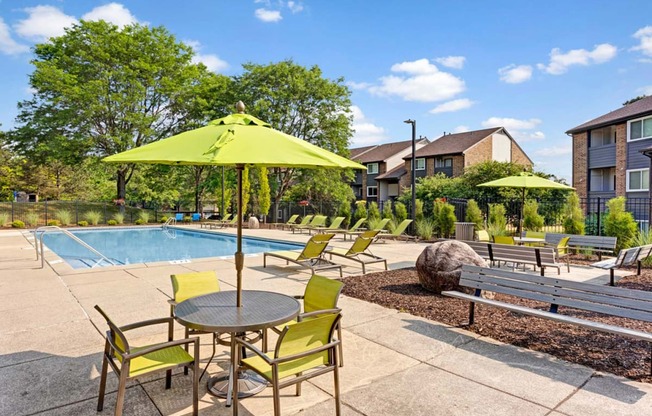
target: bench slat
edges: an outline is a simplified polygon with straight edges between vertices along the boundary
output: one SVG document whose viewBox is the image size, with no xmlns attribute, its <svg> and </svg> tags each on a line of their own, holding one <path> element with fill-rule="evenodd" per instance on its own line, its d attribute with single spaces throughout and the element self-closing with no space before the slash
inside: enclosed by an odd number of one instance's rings
<svg viewBox="0 0 652 416">
<path fill-rule="evenodd" d="M 577 307 L 587 301 L 595 308 L 604 308 L 612 310 L 608 314 L 652 322 L 652 302 L 648 301 L 628 298 L 622 298 L 569 289 L 563 287 L 539 284 L 530 282 L 497 278 L 485 275 L 481 276 L 476 274 L 476 278 L 470 278 L 460 279 L 460 285 L 489 290 L 501 293 L 506 293 L 507 288 L 520 289 L 524 290 L 518 296 L 535 300 L 572 307 Z M 530 293 L 536 294 L 536 298 L 530 295 Z"/>
<path fill-rule="evenodd" d="M 625 335 L 640 340 L 652 342 L 652 334 L 636 330 L 631 329 L 578 318 L 520 306 L 475 296 L 455 291 L 443 291 L 442 295 L 453 297 L 477 303 L 482 303 L 487 305 L 506 309 L 515 312 L 576 325 L 605 332 Z"/>
</svg>

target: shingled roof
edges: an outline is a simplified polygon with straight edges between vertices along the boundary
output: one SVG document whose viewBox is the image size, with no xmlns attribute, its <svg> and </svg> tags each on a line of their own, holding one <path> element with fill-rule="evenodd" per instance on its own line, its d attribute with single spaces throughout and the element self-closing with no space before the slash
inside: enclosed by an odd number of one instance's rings
<svg viewBox="0 0 652 416">
<path fill-rule="evenodd" d="M 652 96 L 649 96 L 642 99 L 586 122 L 567 131 L 566 134 L 573 134 L 622 122 L 632 119 L 652 114 Z"/>
<path fill-rule="evenodd" d="M 354 159 L 358 156 L 378 146 L 379 145 L 369 145 L 371 146 L 367 146 L 356 148 L 351 148 L 350 151 L 350 159 Z"/>
<path fill-rule="evenodd" d="M 373 149 L 363 152 L 358 152 L 356 157 L 352 152 L 357 149 L 351 149 L 351 158 L 361 163 L 367 163 L 380 162 L 384 161 L 393 155 L 402 151 L 411 146 L 411 140 L 389 143 L 388 143 L 375 146 Z"/>
<path fill-rule="evenodd" d="M 407 171 L 407 170 L 404 163 L 387 172 L 380 175 L 376 176 L 375 180 L 392 179 L 399 179 L 408 172 Z"/>
<path fill-rule="evenodd" d="M 442 155 L 458 154 L 462 153 L 469 148 L 492 134 L 502 129 L 502 127 L 491 128 L 461 133 L 446 134 L 435 140 L 427 145 L 416 151 L 415 157 L 428 157 Z M 408 160 L 412 155 L 403 158 Z"/>
</svg>

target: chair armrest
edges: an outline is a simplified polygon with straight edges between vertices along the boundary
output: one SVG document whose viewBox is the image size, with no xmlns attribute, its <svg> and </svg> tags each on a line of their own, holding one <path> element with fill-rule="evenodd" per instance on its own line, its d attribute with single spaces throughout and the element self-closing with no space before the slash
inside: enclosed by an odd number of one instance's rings
<svg viewBox="0 0 652 416">
<path fill-rule="evenodd" d="M 304 295 L 297 295 L 293 296 L 294 299 L 298 299 L 299 300 L 304 299 Z"/>
<path fill-rule="evenodd" d="M 235 339 L 236 344 L 239 344 L 244 347 L 250 350 L 263 359 L 267 364 L 272 365 L 273 361 L 264 353 L 259 349 L 252 344 L 242 339 L 238 338 Z"/>
<path fill-rule="evenodd" d="M 173 299 L 168 299 L 167 301 L 170 305 L 174 306 L 178 305 L 179 302 L 177 302 Z"/>
<path fill-rule="evenodd" d="M 130 359 L 138 357 L 160 350 L 176 346 L 179 346 L 193 343 L 198 345 L 199 341 L 199 337 L 192 337 L 194 338 L 189 338 L 172 341 L 165 342 L 160 344 L 153 345 L 149 347 L 145 348 L 134 353 L 126 354 L 123 355 L 123 358 Z"/>
<path fill-rule="evenodd" d="M 341 312 L 341 308 L 332 308 L 334 309 L 330 309 L 318 310 L 300 314 L 297 318 L 297 322 L 301 322 L 304 319 L 310 317 L 328 314 L 336 314 Z"/>
<path fill-rule="evenodd" d="M 154 325 L 159 324 L 169 324 L 167 325 L 173 324 L 174 320 L 172 317 L 163 317 L 165 318 L 160 318 L 143 321 L 130 324 L 120 327 L 120 330 L 126 331 L 142 327 Z"/>
</svg>

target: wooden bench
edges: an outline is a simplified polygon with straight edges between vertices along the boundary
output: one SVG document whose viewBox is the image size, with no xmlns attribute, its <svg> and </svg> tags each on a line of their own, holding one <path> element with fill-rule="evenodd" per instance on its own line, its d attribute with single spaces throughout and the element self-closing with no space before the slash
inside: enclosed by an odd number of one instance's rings
<svg viewBox="0 0 652 416">
<path fill-rule="evenodd" d="M 583 251 L 588 251 L 597 253 L 600 260 L 602 259 L 602 254 L 613 254 L 615 250 L 617 242 L 617 238 L 608 236 L 599 236 L 579 235 L 555 233 L 546 233 L 545 239 L 546 244 L 556 246 L 563 237 L 570 237 L 568 244 L 568 248 L 576 252 Z"/>
<path fill-rule="evenodd" d="M 545 273 L 546 267 L 553 268 L 557 268 L 559 275 L 562 264 L 556 262 L 556 256 L 555 249 L 551 247 L 536 247 L 511 245 L 474 241 L 461 241 L 468 245 L 481 257 L 489 261 L 493 264 L 495 262 L 507 262 L 532 265 L 540 268 L 542 277 Z M 570 273 L 569 263 L 567 268 Z"/>
<path fill-rule="evenodd" d="M 575 325 L 604 332 L 622 335 L 652 343 L 652 333 L 594 321 L 562 314 L 558 308 L 566 307 L 648 322 L 652 322 L 652 292 L 612 287 L 571 281 L 503 270 L 463 265 L 459 286 L 474 288 L 474 294 L 468 294 L 457 291 L 443 291 L 442 295 L 468 300 L 470 304 L 468 326 L 474 322 L 475 304 L 479 303 L 537 317 Z M 548 310 L 536 309 L 481 297 L 483 290 L 541 302 L 551 305 Z M 652 361 L 649 373 L 652 374 Z"/>
<path fill-rule="evenodd" d="M 614 286 L 614 270 L 626 266 L 637 265 L 637 275 L 641 275 L 641 269 L 642 261 L 648 258 L 652 253 L 652 245 L 645 245 L 621 250 L 616 258 L 613 258 L 591 264 L 591 266 L 611 271 L 610 272 L 610 286 Z"/>
</svg>

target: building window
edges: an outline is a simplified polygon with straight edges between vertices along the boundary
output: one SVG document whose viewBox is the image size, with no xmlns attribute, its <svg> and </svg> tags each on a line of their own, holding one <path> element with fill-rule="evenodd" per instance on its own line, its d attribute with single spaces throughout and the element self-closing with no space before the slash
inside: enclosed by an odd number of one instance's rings
<svg viewBox="0 0 652 416">
<path fill-rule="evenodd" d="M 615 144 L 616 140 L 616 131 L 615 126 L 609 126 L 604 128 L 592 130 L 590 132 L 590 139 L 589 146 L 593 148 L 612 144 Z"/>
<path fill-rule="evenodd" d="M 369 163 L 367 166 L 367 173 L 370 174 L 377 174 L 379 170 L 379 168 L 378 163 Z"/>
<path fill-rule="evenodd" d="M 435 161 L 435 167 L 437 168 L 452 167 L 452 158 L 436 158 Z"/>
<path fill-rule="evenodd" d="M 633 192 L 636 191 L 649 191 L 649 169 L 637 169 L 635 170 L 627 170 L 627 191 Z"/>
<path fill-rule="evenodd" d="M 377 197 L 377 186 L 368 186 L 367 189 L 367 197 Z"/>
<path fill-rule="evenodd" d="M 633 120 L 628 121 L 628 140 L 631 141 L 652 138 L 652 117 L 649 117 Z"/>
<path fill-rule="evenodd" d="M 416 163 L 415 170 L 419 171 L 420 170 L 425 170 L 426 166 L 425 158 L 416 158 Z M 412 160 L 410 158 L 410 169 L 412 165 Z"/>
<path fill-rule="evenodd" d="M 615 168 L 605 168 L 601 169 L 592 169 L 590 172 L 590 191 L 600 192 L 613 191 L 615 190 Z"/>
</svg>

